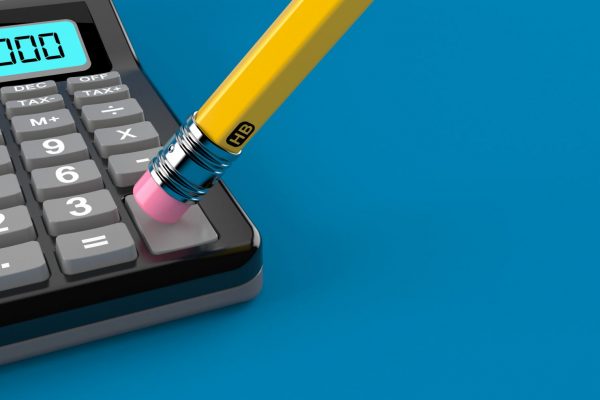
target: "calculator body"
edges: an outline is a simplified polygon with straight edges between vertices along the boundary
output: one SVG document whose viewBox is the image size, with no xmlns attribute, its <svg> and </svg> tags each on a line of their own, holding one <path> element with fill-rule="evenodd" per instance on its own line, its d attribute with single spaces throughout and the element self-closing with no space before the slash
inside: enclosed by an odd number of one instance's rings
<svg viewBox="0 0 600 400">
<path fill-rule="evenodd" d="M 217 183 L 197 206 L 202 222 L 190 232 L 202 232 L 194 240 L 210 230 L 213 239 L 183 248 L 163 249 L 158 255 L 145 235 L 144 227 L 127 202 L 132 192 L 131 183 L 118 184 L 120 179 L 131 180 L 130 174 L 114 175 L 105 153 L 96 139 L 102 129 L 117 129 L 119 125 L 136 126 L 142 121 L 126 121 L 134 124 L 102 122 L 104 109 L 122 109 L 111 102 L 89 104 L 87 109 L 75 105 L 73 89 L 79 82 L 71 87 L 68 78 L 101 76 L 114 71 L 143 112 L 144 123 L 151 123 L 163 145 L 180 124 L 143 72 L 112 3 L 108 0 L 0 0 L 0 36 L 4 27 L 53 21 L 72 21 L 76 24 L 90 62 L 74 72 L 67 67 L 54 73 L 36 71 L 0 78 L 0 87 L 23 87 L 50 80 L 56 83 L 56 96 L 64 98 L 64 108 L 73 118 L 77 134 L 81 134 L 90 156 L 84 162 L 96 167 L 102 179 L 102 195 L 111 197 L 115 204 L 119 227 L 130 234 L 133 245 L 128 249 L 136 254 L 111 266 L 105 254 L 100 262 L 101 268 L 87 268 L 98 260 L 76 263 L 57 248 L 78 232 L 71 227 L 68 234 L 59 234 L 65 225 L 49 225 L 48 208 L 51 203 L 77 194 L 70 192 L 65 196 L 41 190 L 45 180 L 24 155 L 28 133 L 18 132 L 17 118 L 29 115 L 16 109 L 20 116 L 9 118 L 6 111 L 0 114 L 0 129 L 3 133 L 4 146 L 11 156 L 12 172 L 21 187 L 23 202 L 35 231 L 35 241 L 41 249 L 49 277 L 36 283 L 0 290 L 0 365 L 14 361 L 252 299 L 262 289 L 262 258 L 261 241 L 258 231 L 222 182 Z M 97 221 L 93 227 L 87 226 L 90 237 L 80 240 L 87 251 L 100 251 L 107 240 Z M 98 122 L 91 123 L 93 107 L 99 107 Z M 0 234 L 0 257 L 5 254 Z M 131 153 L 117 154 L 125 161 Z M 52 58 L 51 51 L 43 50 L 43 55 Z M 41 169 L 58 168 L 62 165 L 53 165 Z M 0 289 L 4 270 L 0 269 Z M 10 264 L 0 259 L 0 266 Z"/>
</svg>

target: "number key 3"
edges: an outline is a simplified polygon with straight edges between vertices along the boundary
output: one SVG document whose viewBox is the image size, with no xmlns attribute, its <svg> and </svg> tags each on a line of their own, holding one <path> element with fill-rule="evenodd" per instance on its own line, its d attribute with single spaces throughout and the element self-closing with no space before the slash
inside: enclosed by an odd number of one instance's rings
<svg viewBox="0 0 600 400">
<path fill-rule="evenodd" d="M 43 204 L 43 218 L 49 233 L 54 236 L 86 230 L 118 222 L 120 219 L 116 205 L 108 190 L 100 190 L 81 195 L 45 201 Z"/>
</svg>

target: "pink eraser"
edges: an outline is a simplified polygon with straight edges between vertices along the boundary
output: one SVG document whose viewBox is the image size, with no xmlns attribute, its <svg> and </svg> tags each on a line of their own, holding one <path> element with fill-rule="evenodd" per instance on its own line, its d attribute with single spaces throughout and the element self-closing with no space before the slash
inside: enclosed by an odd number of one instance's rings
<svg viewBox="0 0 600 400">
<path fill-rule="evenodd" d="M 167 224 L 172 224 L 178 222 L 191 205 L 178 201 L 165 192 L 153 179 L 149 171 L 146 172 L 135 185 L 133 191 L 134 198 L 142 210 L 150 217 L 159 222 Z"/>
</svg>

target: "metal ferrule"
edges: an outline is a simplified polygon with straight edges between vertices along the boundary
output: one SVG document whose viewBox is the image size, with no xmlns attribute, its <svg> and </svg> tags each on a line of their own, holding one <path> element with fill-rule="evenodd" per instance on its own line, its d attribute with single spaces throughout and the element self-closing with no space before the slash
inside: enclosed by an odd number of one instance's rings
<svg viewBox="0 0 600 400">
<path fill-rule="evenodd" d="M 231 163 L 240 153 L 233 154 L 222 149 L 216 145 L 198 128 L 192 114 L 171 138 L 149 165 L 149 171 L 155 182 L 161 186 L 164 191 L 177 200 L 186 203 L 196 203 L 218 180 Z"/>
</svg>

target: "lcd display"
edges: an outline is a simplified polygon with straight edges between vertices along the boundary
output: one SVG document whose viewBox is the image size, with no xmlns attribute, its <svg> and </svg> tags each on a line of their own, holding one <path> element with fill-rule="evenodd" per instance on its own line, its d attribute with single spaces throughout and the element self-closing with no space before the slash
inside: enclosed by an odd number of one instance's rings
<svg viewBox="0 0 600 400">
<path fill-rule="evenodd" d="M 31 78 L 82 71 L 90 67 L 90 60 L 76 23 L 71 20 L 59 20 L 47 22 L 8 26 L 0 28 L 0 82 Z"/>
</svg>

